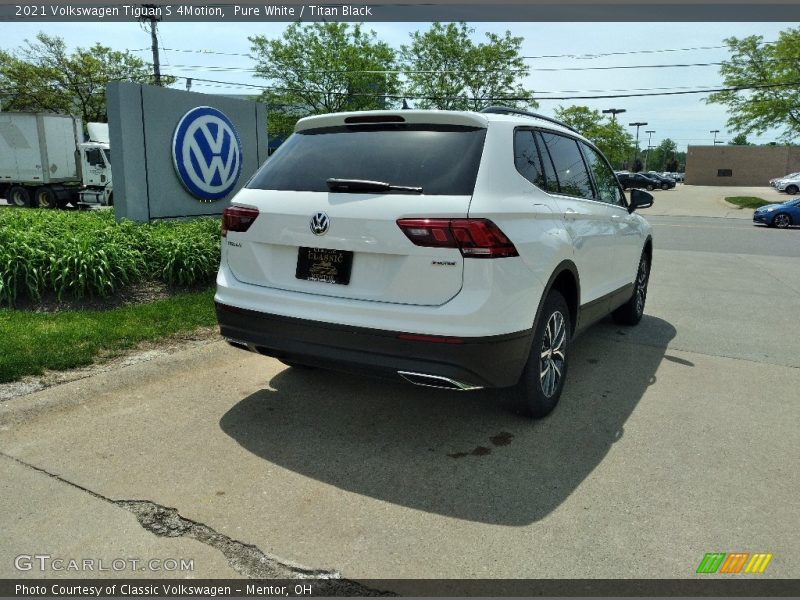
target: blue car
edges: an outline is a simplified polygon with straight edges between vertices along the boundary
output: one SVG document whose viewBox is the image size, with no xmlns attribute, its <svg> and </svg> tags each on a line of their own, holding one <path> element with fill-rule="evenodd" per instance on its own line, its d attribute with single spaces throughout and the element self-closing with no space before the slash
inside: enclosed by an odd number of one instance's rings
<svg viewBox="0 0 800 600">
<path fill-rule="evenodd" d="M 756 223 L 762 223 L 771 227 L 786 228 L 792 225 L 800 225 L 800 199 L 794 199 L 781 204 L 769 204 L 756 209 L 753 215 L 753 221 Z"/>
</svg>

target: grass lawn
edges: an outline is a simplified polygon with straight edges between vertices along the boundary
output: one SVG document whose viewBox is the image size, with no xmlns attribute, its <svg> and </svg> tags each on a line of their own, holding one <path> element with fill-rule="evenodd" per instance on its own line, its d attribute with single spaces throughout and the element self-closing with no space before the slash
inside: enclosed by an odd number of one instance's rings
<svg viewBox="0 0 800 600">
<path fill-rule="evenodd" d="M 214 326 L 216 322 L 213 300 L 214 289 L 199 292 L 184 293 L 159 301 L 107 310 L 68 311 L 53 313 L 38 313 L 2 308 L 0 313 L 0 383 L 13 381 L 27 375 L 39 375 L 46 369 L 62 370 L 90 364 L 102 352 L 111 354 L 132 347 L 141 342 L 163 338 L 171 335 L 190 332 L 202 326 Z"/>
<path fill-rule="evenodd" d="M 740 207 L 740 208 L 755 209 L 765 205 L 773 203 L 756 197 L 742 196 L 736 196 L 732 197 L 726 197 L 725 201 Z"/>
</svg>

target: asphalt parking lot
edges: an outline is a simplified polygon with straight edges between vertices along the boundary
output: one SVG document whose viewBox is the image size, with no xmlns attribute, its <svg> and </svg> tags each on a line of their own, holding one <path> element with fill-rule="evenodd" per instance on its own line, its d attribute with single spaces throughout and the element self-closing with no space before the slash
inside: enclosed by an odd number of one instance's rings
<svg viewBox="0 0 800 600">
<path fill-rule="evenodd" d="M 0 544 L 0 577 L 43 576 L 37 571 L 18 572 L 13 558 L 36 553 L 75 558 L 128 556 L 194 559 L 193 577 L 294 576 L 304 567 L 352 578 L 691 578 L 706 552 L 766 552 L 775 555 L 762 577 L 800 578 L 800 467 L 800 335 L 800 229 L 780 231 L 751 225 L 748 212 L 721 205 L 720 192 L 681 187 L 656 194 L 656 206 L 642 213 L 653 223 L 656 248 L 645 319 L 636 329 L 602 321 L 575 342 L 567 386 L 557 410 L 547 419 L 532 423 L 506 410 L 499 392 L 445 392 L 321 371 L 290 369 L 271 359 L 244 353 L 219 342 L 51 388 L 0 404 L 0 506 L 4 506 Z M 103 576 L 187 576 L 176 572 L 111 572 Z"/>
</svg>

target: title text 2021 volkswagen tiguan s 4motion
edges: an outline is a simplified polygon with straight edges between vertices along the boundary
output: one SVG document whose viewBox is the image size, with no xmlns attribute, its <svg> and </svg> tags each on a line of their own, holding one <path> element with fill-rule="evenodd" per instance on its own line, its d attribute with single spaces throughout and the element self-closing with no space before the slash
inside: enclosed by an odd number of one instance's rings
<svg viewBox="0 0 800 600">
<path fill-rule="evenodd" d="M 289 363 L 401 378 L 419 385 L 465 390 L 487 387 L 502 387 L 532 417 L 542 417 L 554 409 L 564 387 L 573 337 L 578 331 L 611 312 L 618 322 L 633 325 L 642 319 L 653 252 L 650 226 L 633 210 L 652 205 L 652 195 L 634 189 L 628 202 L 607 160 L 587 139 L 550 118 L 495 106 L 480 112 L 404 110 L 331 114 L 300 119 L 293 133 L 224 210 L 222 255 L 215 300 L 222 335 L 233 344 Z"/>
</svg>

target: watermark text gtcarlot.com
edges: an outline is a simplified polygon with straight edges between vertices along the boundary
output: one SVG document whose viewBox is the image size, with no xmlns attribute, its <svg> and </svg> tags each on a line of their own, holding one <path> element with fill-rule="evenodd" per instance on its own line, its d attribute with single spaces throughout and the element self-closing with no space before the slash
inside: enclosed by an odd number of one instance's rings
<svg viewBox="0 0 800 600">
<path fill-rule="evenodd" d="M 18 571 L 29 572 L 71 572 L 75 573 L 88 572 L 190 572 L 194 571 L 194 560 L 179 558 L 152 558 L 148 559 L 134 558 L 73 558 L 55 557 L 45 554 L 22 554 L 15 557 L 14 566 Z"/>
</svg>

